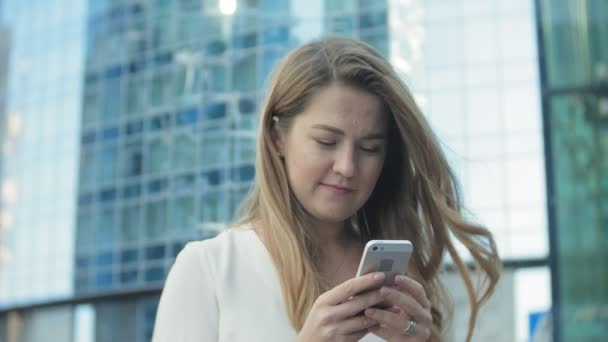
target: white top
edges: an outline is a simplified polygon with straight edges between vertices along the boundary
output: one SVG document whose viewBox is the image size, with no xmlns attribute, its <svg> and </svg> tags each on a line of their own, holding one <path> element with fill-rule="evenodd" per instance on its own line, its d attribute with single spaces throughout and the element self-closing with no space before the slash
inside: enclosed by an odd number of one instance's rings
<svg viewBox="0 0 608 342">
<path fill-rule="evenodd" d="M 248 342 L 293 341 L 296 335 L 286 314 L 279 279 L 269 254 L 265 247 L 255 232 L 250 227 L 226 230 L 214 238 L 190 243 L 179 253 L 171 270 L 168 275 L 158 308 L 152 342 L 210 341 L 227 342 Z M 368 334 L 360 341 L 371 342 L 384 340 L 372 334 Z"/>
</svg>

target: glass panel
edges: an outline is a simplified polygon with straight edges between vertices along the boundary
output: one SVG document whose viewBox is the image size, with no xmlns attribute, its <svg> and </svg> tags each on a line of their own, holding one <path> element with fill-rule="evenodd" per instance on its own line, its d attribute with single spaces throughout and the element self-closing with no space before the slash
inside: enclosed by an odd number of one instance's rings
<svg viewBox="0 0 608 342">
<path fill-rule="evenodd" d="M 562 328 L 562 341 L 582 341 L 603 340 L 608 337 L 606 330 L 606 319 L 598 313 L 608 307 L 608 251 L 606 247 L 608 240 L 608 172 L 608 121 L 606 105 L 602 103 L 605 99 L 590 95 L 553 96 L 551 103 L 551 140 L 554 178 L 553 182 L 556 223 L 557 248 L 559 265 L 560 315 L 558 324 Z"/>
<path fill-rule="evenodd" d="M 150 202 L 146 206 L 146 215 L 145 230 L 146 234 L 145 238 L 148 240 L 156 240 L 164 238 L 167 224 L 167 216 L 166 209 L 167 205 L 166 200 L 158 200 Z"/>
<path fill-rule="evenodd" d="M 142 171 L 142 161 L 143 157 L 142 152 L 142 142 L 138 140 L 125 145 L 123 153 L 123 159 L 121 167 L 123 168 L 122 175 L 126 177 L 130 177 L 137 176 L 141 175 Z"/>
<path fill-rule="evenodd" d="M 100 165 L 100 174 L 99 174 L 101 182 L 113 182 L 116 178 L 117 174 L 118 156 L 118 150 L 116 145 L 112 144 L 104 147 L 101 149 L 100 158 L 101 156 Z"/>
<path fill-rule="evenodd" d="M 191 195 L 176 198 L 173 202 L 172 206 L 170 227 L 172 230 L 181 232 L 188 231 L 195 229 L 196 221 L 194 202 L 194 197 Z"/>
<path fill-rule="evenodd" d="M 145 88 L 146 84 L 142 73 L 133 74 L 129 77 L 127 82 L 126 101 L 126 115 L 141 115 L 144 107 L 144 102 Z"/>
<path fill-rule="evenodd" d="M 251 55 L 239 58 L 234 62 L 233 69 L 234 67 L 232 82 L 234 89 L 245 92 L 250 91 L 255 91 L 257 82 L 256 73 L 257 65 L 256 61 L 257 61 L 255 53 Z"/>
<path fill-rule="evenodd" d="M 201 164 L 202 168 L 213 168 L 224 164 L 228 162 L 229 155 L 225 152 L 229 150 L 229 139 L 225 136 L 203 136 L 202 140 L 201 149 L 201 157 L 202 155 Z"/>
<path fill-rule="evenodd" d="M 129 243 L 137 241 L 139 238 L 141 227 L 141 219 L 140 214 L 141 210 L 139 205 L 134 205 L 130 206 L 127 206 L 122 209 L 121 220 L 121 242 Z"/>
<path fill-rule="evenodd" d="M 87 210 L 80 210 L 78 216 L 77 221 L 76 242 L 76 248 L 77 252 L 82 251 L 88 251 L 93 246 L 94 242 L 95 231 L 94 218 L 92 212 Z"/>
<path fill-rule="evenodd" d="M 216 92 L 222 92 L 227 90 L 227 84 L 226 75 L 227 73 L 225 64 L 210 64 L 205 66 L 203 71 L 204 75 L 203 80 L 204 78 L 205 89 L 209 91 Z"/>
<path fill-rule="evenodd" d="M 147 173 L 158 173 L 166 171 L 169 169 L 169 144 L 165 138 L 156 138 L 148 141 L 147 145 L 146 158 L 145 162 L 146 168 Z"/>
<path fill-rule="evenodd" d="M 108 71 L 112 77 L 108 77 L 104 83 L 104 94 L 103 99 L 104 103 L 102 116 L 102 120 L 104 123 L 111 122 L 120 115 L 121 102 L 121 98 L 123 93 L 121 87 L 121 80 L 120 76 L 122 72 L 119 66 L 116 71 L 112 70 Z"/>
<path fill-rule="evenodd" d="M 219 191 L 205 193 L 201 198 L 199 216 L 200 223 L 201 222 L 207 223 L 212 222 L 226 222 L 228 217 L 227 213 L 228 209 L 227 197 L 227 193 Z"/>
<path fill-rule="evenodd" d="M 113 208 L 103 208 L 101 211 L 97 226 L 96 233 L 96 242 L 98 246 L 105 247 L 112 246 L 115 242 L 115 236 L 114 231 L 115 227 L 114 214 L 115 213 Z"/>
<path fill-rule="evenodd" d="M 173 168 L 180 170 L 187 169 L 194 169 L 197 165 L 196 141 L 195 136 L 189 134 L 178 134 L 175 138 L 173 145 L 174 149 L 173 156 Z"/>
<path fill-rule="evenodd" d="M 97 168 L 96 161 L 96 154 L 94 149 L 83 147 L 81 151 L 80 168 L 80 175 L 79 173 L 80 184 L 86 186 L 84 187 L 93 185 L 97 177 L 96 172 Z"/>
<path fill-rule="evenodd" d="M 159 106 L 166 105 L 168 100 L 172 97 L 171 89 L 172 83 L 171 76 L 171 68 L 158 68 L 152 75 L 149 84 L 148 95 L 147 99 L 151 106 Z"/>
<path fill-rule="evenodd" d="M 545 42 L 547 74 L 550 87 L 567 87 L 577 85 L 584 85 L 595 82 L 608 80 L 608 20 L 608 2 L 604 1 L 544 0 L 540 2 L 543 25 L 543 34 Z"/>
</svg>

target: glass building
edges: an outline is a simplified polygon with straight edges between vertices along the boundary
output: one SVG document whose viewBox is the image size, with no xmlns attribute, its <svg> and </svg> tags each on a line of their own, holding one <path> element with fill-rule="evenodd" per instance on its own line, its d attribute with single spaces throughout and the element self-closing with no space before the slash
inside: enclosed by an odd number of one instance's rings
<svg viewBox="0 0 608 342">
<path fill-rule="evenodd" d="M 559 1 L 539 1 L 539 31 L 542 38 L 542 84 L 548 178 L 547 183 L 551 199 L 549 212 L 552 252 L 552 276 L 554 307 L 554 331 L 557 341 L 598 341 L 608 339 L 608 216 L 608 42 L 608 4 L 604 1 Z"/>
<path fill-rule="evenodd" d="M 82 59 L 84 48 L 84 3 L 76 1 L 28 1 L 4 0 L 2 4 L 2 24 L 7 28 L 10 39 L 10 50 L 2 50 L 1 56 L 8 52 L 8 67 L 2 148 L 2 192 L 1 205 L 2 241 L 5 259 L 0 269 L 0 307 L 18 305 L 72 295 L 74 215 L 75 209 L 81 93 Z"/>
</svg>

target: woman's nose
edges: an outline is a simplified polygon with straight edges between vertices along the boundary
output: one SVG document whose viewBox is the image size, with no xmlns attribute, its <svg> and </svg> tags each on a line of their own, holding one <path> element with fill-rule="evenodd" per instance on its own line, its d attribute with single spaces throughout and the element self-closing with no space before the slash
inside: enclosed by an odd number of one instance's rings
<svg viewBox="0 0 608 342">
<path fill-rule="evenodd" d="M 356 169 L 356 155 L 353 147 L 345 147 L 336 151 L 336 156 L 333 167 L 334 171 L 340 174 L 346 178 L 350 178 L 354 176 Z"/>
</svg>

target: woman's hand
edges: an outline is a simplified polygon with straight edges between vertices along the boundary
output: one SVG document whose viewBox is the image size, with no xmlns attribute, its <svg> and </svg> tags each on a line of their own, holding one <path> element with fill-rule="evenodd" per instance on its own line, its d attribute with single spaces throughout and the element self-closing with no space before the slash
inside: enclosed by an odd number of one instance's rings
<svg viewBox="0 0 608 342">
<path fill-rule="evenodd" d="M 404 341 L 410 342 L 419 341 L 427 341 L 431 334 L 431 329 L 433 322 L 431 311 L 431 304 L 422 285 L 413 279 L 398 274 L 395 279 L 395 287 L 384 287 L 379 290 L 385 301 L 393 305 L 392 307 L 386 310 L 372 308 L 366 309 L 365 315 L 380 323 L 380 324 L 370 328 L 369 331 L 386 340 L 391 342 Z"/>
<path fill-rule="evenodd" d="M 380 272 L 350 279 L 319 296 L 313 305 L 302 328 L 297 337 L 296 341 L 301 342 L 313 341 L 317 342 L 330 341 L 357 341 L 370 332 L 369 328 L 379 323 L 375 320 L 361 313 L 366 309 L 385 300 L 378 289 L 367 293 L 359 294 L 365 291 L 380 286 L 384 280 L 385 274 Z"/>
</svg>

